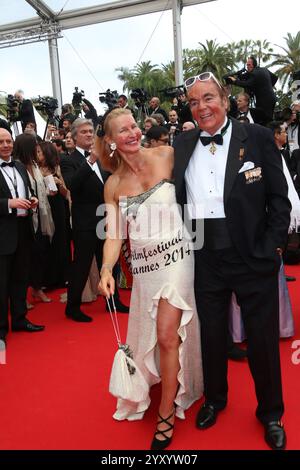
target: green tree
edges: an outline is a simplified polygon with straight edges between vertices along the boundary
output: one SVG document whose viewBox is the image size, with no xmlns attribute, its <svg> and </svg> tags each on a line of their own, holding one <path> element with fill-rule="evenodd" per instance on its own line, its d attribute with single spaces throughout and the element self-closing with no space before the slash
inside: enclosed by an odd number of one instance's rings
<svg viewBox="0 0 300 470">
<path fill-rule="evenodd" d="M 185 72 L 186 76 L 191 75 L 196 75 L 205 71 L 211 71 L 217 78 L 221 80 L 223 75 L 229 72 L 233 68 L 235 59 L 231 49 L 226 46 L 221 46 L 214 40 L 207 40 L 206 43 L 199 43 L 199 48 L 195 50 L 186 50 L 184 55 L 185 63 Z"/>
<path fill-rule="evenodd" d="M 272 54 L 275 59 L 270 65 L 270 66 L 278 67 L 275 73 L 278 75 L 283 87 L 286 85 L 291 78 L 293 73 L 300 69 L 300 31 L 294 36 L 287 32 L 287 37 L 284 38 L 286 42 L 286 46 L 277 46 L 284 52 L 280 54 Z"/>
<path fill-rule="evenodd" d="M 121 73 L 118 74 L 118 79 L 123 82 L 123 92 L 128 92 L 131 88 L 131 84 L 134 78 L 134 74 L 132 70 L 131 70 L 127 67 L 121 67 L 114 70 Z"/>
<path fill-rule="evenodd" d="M 258 62 L 258 65 L 261 65 L 261 63 L 265 63 L 269 61 L 272 57 L 272 55 L 274 51 L 270 44 L 271 43 L 266 40 L 255 40 L 257 41 L 253 41 L 253 48 L 251 54 L 255 56 Z"/>
</svg>

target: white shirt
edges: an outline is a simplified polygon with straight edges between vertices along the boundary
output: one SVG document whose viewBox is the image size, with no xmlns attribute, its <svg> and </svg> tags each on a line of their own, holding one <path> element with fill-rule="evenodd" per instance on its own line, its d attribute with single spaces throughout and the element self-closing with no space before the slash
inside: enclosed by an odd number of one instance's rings
<svg viewBox="0 0 300 470">
<path fill-rule="evenodd" d="M 283 170 L 288 186 L 288 198 L 292 206 L 290 218 L 290 222 L 289 233 L 292 233 L 292 231 L 297 231 L 300 224 L 300 202 L 298 194 L 296 190 L 289 171 L 284 158 L 281 153 L 282 159 Z"/>
<path fill-rule="evenodd" d="M 85 157 L 85 150 L 79 147 L 76 147 L 76 148 L 86 159 L 86 161 L 91 168 L 96 174 L 102 183 L 104 184 L 104 182 L 98 165 L 97 162 L 91 163 L 87 160 L 89 159 Z"/>
<path fill-rule="evenodd" d="M 25 187 L 24 182 L 16 167 L 5 166 L 7 167 L 1 167 L 2 162 L 8 163 L 12 162 L 11 156 L 8 161 L 4 160 L 0 158 L 0 169 L 5 180 L 8 186 L 13 199 L 17 197 L 13 182 L 15 177 L 16 178 L 18 198 L 22 198 L 26 199 L 26 191 Z M 17 209 L 17 216 L 26 216 L 28 213 L 28 211 L 24 209 Z M 9 206 L 8 209 L 9 213 L 12 213 L 12 210 Z"/>
<path fill-rule="evenodd" d="M 293 123 L 289 125 L 287 129 L 288 137 L 288 141 L 291 154 L 294 150 L 295 150 L 299 148 L 298 139 L 299 125 L 298 125 L 295 127 L 294 128 L 295 123 Z"/>
<path fill-rule="evenodd" d="M 251 122 L 253 125 L 254 121 L 251 114 L 250 110 L 248 110 L 248 112 L 246 116 L 248 119 L 250 124 Z"/>
<path fill-rule="evenodd" d="M 232 131 L 232 124 L 230 123 L 228 128 L 223 137 L 223 145 L 219 145 L 215 144 L 216 148 L 214 156 L 209 151 L 210 145 L 204 146 L 199 139 L 192 155 L 185 173 L 185 179 L 187 192 L 188 214 L 191 219 L 200 219 L 205 218 L 209 219 L 220 218 L 225 218 L 224 205 L 223 197 L 224 193 L 225 172 L 229 147 Z M 227 122 L 227 118 L 222 126 L 215 134 L 219 134 Z M 211 136 L 208 133 L 203 131 L 200 136 Z"/>
</svg>

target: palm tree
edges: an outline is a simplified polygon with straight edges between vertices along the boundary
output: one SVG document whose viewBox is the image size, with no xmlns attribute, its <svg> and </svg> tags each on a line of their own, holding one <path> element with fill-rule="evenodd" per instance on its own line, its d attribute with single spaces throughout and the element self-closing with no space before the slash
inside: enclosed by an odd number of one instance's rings
<svg viewBox="0 0 300 470">
<path fill-rule="evenodd" d="M 286 47 L 276 46 L 283 50 L 284 54 L 272 54 L 275 59 L 269 66 L 276 66 L 280 67 L 275 71 L 281 81 L 283 86 L 284 87 L 291 78 L 293 73 L 300 69 L 300 30 L 294 37 L 289 33 L 287 33 L 287 37 L 284 38 L 286 42 Z"/>
<path fill-rule="evenodd" d="M 173 61 L 171 61 L 166 64 L 162 64 L 161 67 L 162 72 L 163 76 L 162 77 L 166 88 L 175 86 L 175 62 Z"/>
<path fill-rule="evenodd" d="M 271 59 L 273 51 L 273 48 L 272 48 L 270 43 L 266 40 L 260 41 L 262 40 L 255 40 L 257 41 L 253 41 L 253 49 L 250 55 L 254 55 L 257 59 L 258 63 L 260 66 L 262 61 L 264 63 L 267 62 Z"/>
<path fill-rule="evenodd" d="M 134 81 L 133 79 L 134 88 L 142 88 L 146 90 L 149 94 L 153 95 L 158 88 L 160 80 L 161 72 L 159 69 L 157 64 L 151 64 L 151 61 L 145 61 L 147 62 L 142 62 L 136 65 L 133 70 L 134 74 Z"/>
<path fill-rule="evenodd" d="M 234 56 L 231 49 L 225 46 L 221 46 L 214 40 L 207 40 L 206 44 L 202 43 L 199 43 L 200 47 L 194 52 L 194 57 L 190 57 L 188 53 L 185 57 L 190 59 L 189 64 L 187 68 L 189 73 L 189 75 L 194 74 L 195 75 L 205 71 L 209 71 L 213 72 L 216 77 L 221 80 L 223 75 L 231 71 L 235 63 Z"/>
<path fill-rule="evenodd" d="M 123 92 L 127 91 L 127 92 L 132 88 L 131 85 L 132 82 L 134 78 L 134 73 L 127 67 L 121 67 L 114 70 L 121 73 L 118 74 L 118 79 L 123 82 Z"/>
<path fill-rule="evenodd" d="M 234 42 L 227 45 L 227 47 L 231 49 L 233 51 L 235 58 L 236 65 L 241 66 L 241 64 L 245 65 L 246 62 L 248 57 L 252 54 L 253 46 L 253 41 L 248 39 L 246 39 L 240 41 L 236 43 Z"/>
</svg>

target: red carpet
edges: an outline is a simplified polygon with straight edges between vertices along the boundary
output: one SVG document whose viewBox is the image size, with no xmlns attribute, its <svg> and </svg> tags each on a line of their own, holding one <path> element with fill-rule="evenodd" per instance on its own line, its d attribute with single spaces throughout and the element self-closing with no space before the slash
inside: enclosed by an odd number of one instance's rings
<svg viewBox="0 0 300 470">
<path fill-rule="evenodd" d="M 115 407 L 115 399 L 107 392 L 111 364 L 116 348 L 110 317 L 104 310 L 104 300 L 99 298 L 96 303 L 83 305 L 83 311 L 92 316 L 95 321 L 86 324 L 76 323 L 64 317 L 64 305 L 59 302 L 59 291 L 48 294 L 54 299 L 51 304 L 36 303 L 34 310 L 28 316 L 33 322 L 47 325 L 44 332 L 32 334 L 18 332 L 9 334 L 7 338 L 7 365 L 0 365 L 0 419 L 1 430 L 0 449 L 88 449 L 121 449 L 148 449 L 154 432 L 159 395 L 159 386 L 152 391 L 152 405 L 141 422 L 116 422 L 112 417 Z M 174 438 L 170 449 L 198 450 L 225 449 L 267 449 L 263 436 L 263 429 L 254 416 L 255 406 L 254 388 L 247 364 L 229 362 L 229 400 L 227 408 L 219 416 L 217 426 L 202 432 L 195 428 L 194 422 L 199 403 L 195 404 L 188 412 L 186 421 L 177 420 Z M 288 266 L 285 273 L 297 276 L 297 282 L 289 283 L 296 326 L 295 336 L 291 339 L 281 340 L 281 355 L 286 412 L 283 417 L 288 437 L 288 449 L 300 449 L 299 427 L 300 415 L 300 365 L 292 365 L 292 342 L 300 339 L 300 297 L 299 293 L 300 267 Z M 124 338 L 128 316 L 120 313 L 119 319 Z M 123 292 L 123 299 L 129 302 L 129 292 Z M 300 361 L 300 345 L 298 357 Z"/>
</svg>

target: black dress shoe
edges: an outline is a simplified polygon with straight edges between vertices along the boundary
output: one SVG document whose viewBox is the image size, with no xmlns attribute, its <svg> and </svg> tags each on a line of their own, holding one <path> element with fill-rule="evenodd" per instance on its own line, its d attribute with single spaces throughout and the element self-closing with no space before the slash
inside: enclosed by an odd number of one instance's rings
<svg viewBox="0 0 300 470">
<path fill-rule="evenodd" d="M 214 425 L 217 417 L 218 411 L 214 406 L 204 403 L 200 409 L 197 415 L 196 420 L 196 427 L 199 429 L 206 429 Z"/>
<path fill-rule="evenodd" d="M 286 446 L 286 436 L 282 423 L 279 421 L 273 421 L 265 425 L 265 440 L 271 449 L 276 450 L 284 450 Z"/>
<path fill-rule="evenodd" d="M 247 358 L 247 350 L 240 348 L 235 344 L 233 344 L 233 346 L 228 350 L 227 355 L 228 358 L 237 361 L 242 361 Z"/>
<path fill-rule="evenodd" d="M 18 325 L 12 326 L 12 331 L 16 331 L 35 332 L 42 331 L 46 328 L 45 327 L 44 325 L 38 325 L 34 324 L 29 321 L 26 321 L 28 322 Z"/>
<path fill-rule="evenodd" d="M 115 300 L 114 302 L 116 309 L 117 312 L 122 313 L 129 313 L 129 307 L 128 307 L 125 305 L 119 300 Z M 110 312 L 109 311 L 109 309 L 106 303 L 106 311 Z M 112 302 L 110 305 L 112 306 Z M 112 310 L 113 312 L 113 309 Z"/>
<path fill-rule="evenodd" d="M 69 318 L 77 322 L 91 322 L 94 320 L 89 316 L 80 311 L 76 311 L 72 313 L 69 313 L 66 309 L 66 314 L 67 318 Z"/>
<path fill-rule="evenodd" d="M 292 276 L 285 275 L 285 278 L 287 282 L 289 282 L 296 281 L 296 277 Z"/>
</svg>

